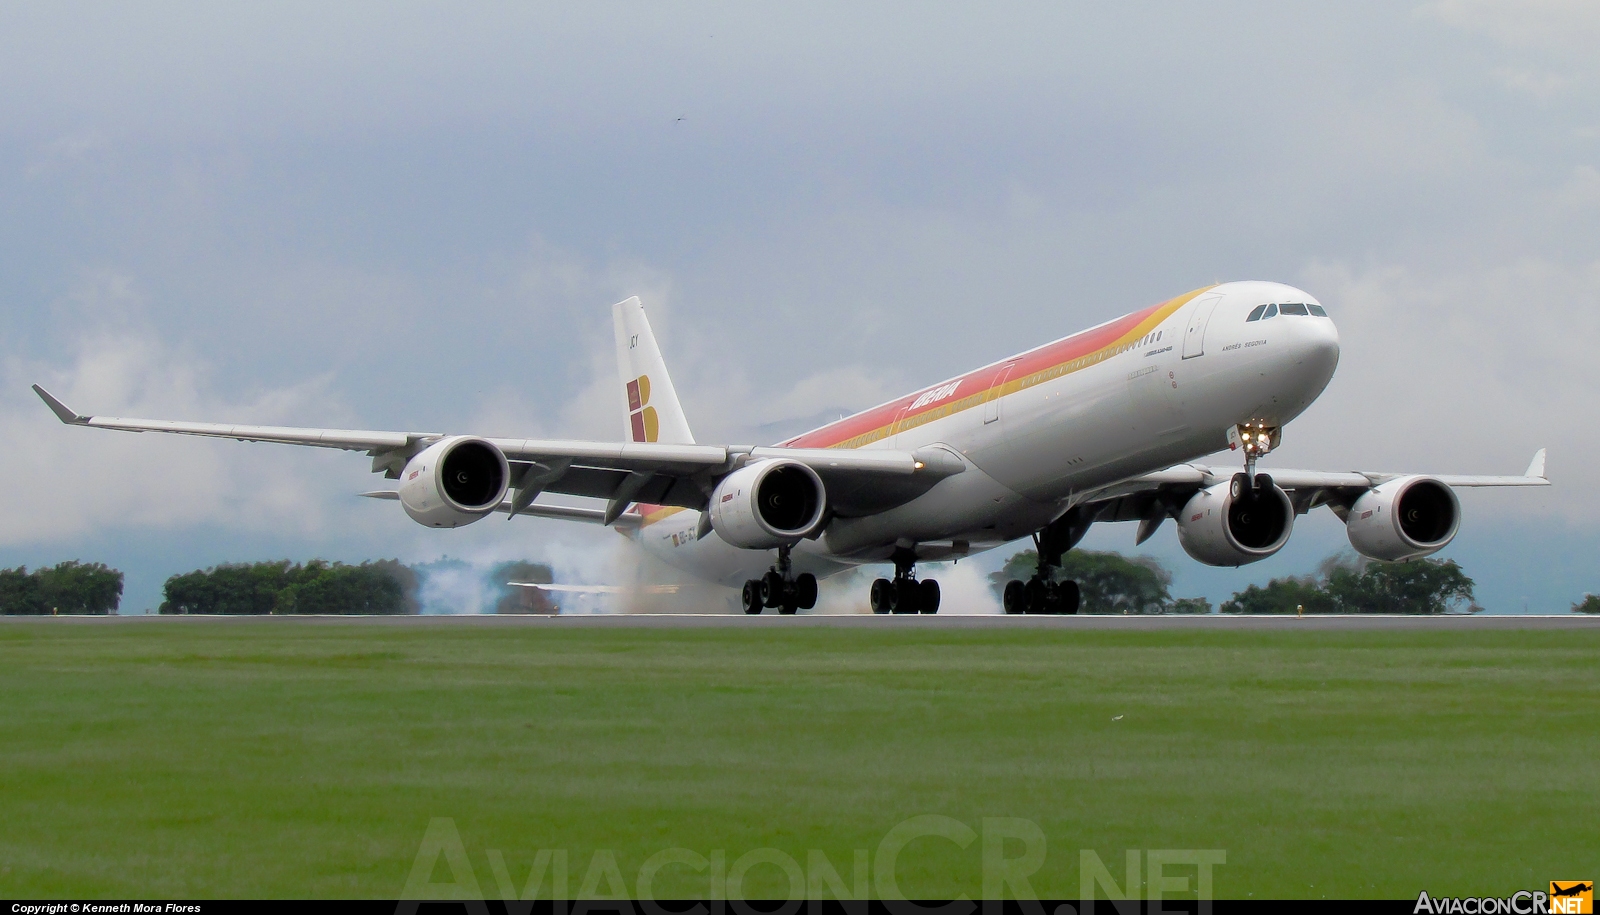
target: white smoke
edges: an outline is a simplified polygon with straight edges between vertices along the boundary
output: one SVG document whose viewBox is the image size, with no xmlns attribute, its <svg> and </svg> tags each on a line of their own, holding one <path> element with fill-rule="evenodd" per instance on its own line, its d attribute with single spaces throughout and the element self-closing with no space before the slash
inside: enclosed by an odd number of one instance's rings
<svg viewBox="0 0 1600 915">
<path fill-rule="evenodd" d="M 445 559 L 413 567 L 419 578 L 417 599 L 420 605 L 420 613 L 427 615 L 465 615 L 494 613 L 503 590 L 493 583 L 490 576 L 491 564 Z"/>
<path fill-rule="evenodd" d="M 964 563 L 941 564 L 928 567 L 923 576 L 933 578 L 939 582 L 941 590 L 940 615 L 995 615 L 1003 613 L 1002 605 L 994 592 L 989 579 L 979 564 L 969 561 Z"/>
</svg>

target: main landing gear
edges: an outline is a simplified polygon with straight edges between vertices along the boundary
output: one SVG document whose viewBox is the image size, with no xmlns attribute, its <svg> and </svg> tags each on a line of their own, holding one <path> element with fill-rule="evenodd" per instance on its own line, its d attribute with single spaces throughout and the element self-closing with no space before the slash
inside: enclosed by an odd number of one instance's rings
<svg viewBox="0 0 1600 915">
<path fill-rule="evenodd" d="M 933 614 L 938 612 L 941 596 L 939 583 L 933 579 L 919 580 L 915 578 L 915 556 L 909 550 L 897 552 L 894 559 L 896 571 L 893 580 L 879 578 L 872 583 L 870 594 L 870 605 L 874 614 L 901 613 Z"/>
<path fill-rule="evenodd" d="M 1061 557 L 1081 540 L 1092 523 L 1092 517 L 1081 508 L 1075 508 L 1033 536 L 1039 563 L 1035 573 L 1028 581 L 1010 580 L 1003 591 L 1003 606 L 1006 614 L 1076 614 L 1080 605 L 1080 587 L 1075 581 L 1056 581 L 1053 576 L 1060 564 Z"/>
<path fill-rule="evenodd" d="M 778 562 L 762 578 L 749 580 L 744 583 L 741 598 L 745 614 L 760 614 L 764 608 L 775 608 L 782 615 L 792 615 L 799 609 L 810 609 L 815 606 L 818 594 L 817 579 L 809 572 L 794 577 L 791 566 L 791 546 L 780 546 L 778 550 Z"/>
</svg>

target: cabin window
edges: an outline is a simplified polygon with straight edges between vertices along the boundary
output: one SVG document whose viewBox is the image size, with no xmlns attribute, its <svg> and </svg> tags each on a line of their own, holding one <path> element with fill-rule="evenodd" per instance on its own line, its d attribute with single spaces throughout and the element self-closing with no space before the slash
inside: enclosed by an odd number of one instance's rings
<svg viewBox="0 0 1600 915">
<path fill-rule="evenodd" d="M 1281 313 L 1287 315 L 1295 315 L 1304 316 L 1308 315 L 1307 306 L 1302 303 L 1294 303 L 1290 304 L 1284 304 L 1280 306 Z"/>
<path fill-rule="evenodd" d="M 1321 317 L 1328 317 L 1323 307 L 1317 304 L 1307 304 L 1311 315 Z"/>
<path fill-rule="evenodd" d="M 1258 306 L 1250 312 L 1246 322 L 1254 322 L 1261 319 L 1268 306 L 1265 305 Z"/>
</svg>

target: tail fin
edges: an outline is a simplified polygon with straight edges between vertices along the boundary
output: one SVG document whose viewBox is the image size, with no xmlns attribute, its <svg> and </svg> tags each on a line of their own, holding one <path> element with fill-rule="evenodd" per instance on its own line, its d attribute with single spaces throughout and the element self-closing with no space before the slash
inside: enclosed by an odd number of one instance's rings
<svg viewBox="0 0 1600 915">
<path fill-rule="evenodd" d="M 639 298 L 635 296 L 613 306 L 618 363 L 626 415 L 625 440 L 635 442 L 659 442 L 673 444 L 693 444 L 694 439 Z"/>
</svg>

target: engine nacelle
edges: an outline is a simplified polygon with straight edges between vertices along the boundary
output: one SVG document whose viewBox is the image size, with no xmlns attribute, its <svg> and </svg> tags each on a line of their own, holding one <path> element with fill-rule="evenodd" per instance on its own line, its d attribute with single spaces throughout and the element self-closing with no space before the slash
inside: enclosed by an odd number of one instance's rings
<svg viewBox="0 0 1600 915">
<path fill-rule="evenodd" d="M 748 549 L 768 549 L 793 544 L 817 531 L 823 522 L 826 509 L 826 491 L 819 476 L 808 465 L 788 460 L 762 460 L 747 465 L 724 478 L 712 493 L 710 513 L 712 527 L 723 540 L 737 547 Z"/>
<path fill-rule="evenodd" d="M 1409 476 L 1389 481 L 1363 494 L 1350 508 L 1346 522 L 1350 543 L 1362 556 L 1383 561 L 1402 561 L 1428 556 L 1449 544 L 1458 531 L 1460 518 L 1459 502 L 1451 487 L 1437 480 L 1422 476 Z"/>
<path fill-rule="evenodd" d="M 403 471 L 399 490 L 400 500 L 407 514 L 418 523 L 432 527 L 455 528 L 483 518 L 502 502 L 507 491 L 510 473 L 506 456 L 490 442 L 474 437 L 459 436 L 442 439 L 412 457 Z"/>
<path fill-rule="evenodd" d="M 1187 502 L 1177 520 L 1179 539 L 1183 548 L 1192 558 L 1212 566 L 1240 566 L 1270 557 L 1284 546 L 1292 532 L 1294 508 L 1286 493 L 1273 483 L 1255 490 L 1243 485 L 1244 475 L 1239 473 L 1234 481 L 1218 484 L 1198 492 Z"/>
</svg>

